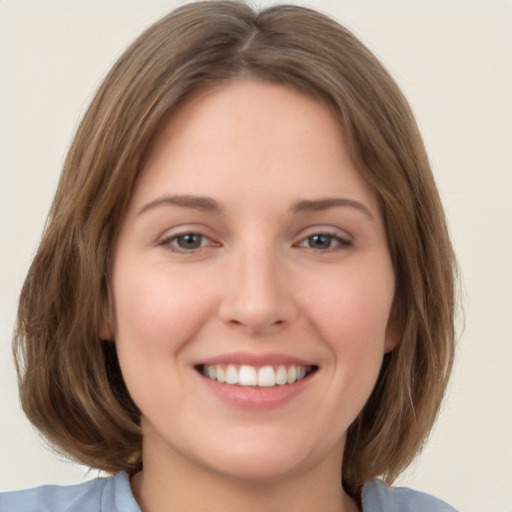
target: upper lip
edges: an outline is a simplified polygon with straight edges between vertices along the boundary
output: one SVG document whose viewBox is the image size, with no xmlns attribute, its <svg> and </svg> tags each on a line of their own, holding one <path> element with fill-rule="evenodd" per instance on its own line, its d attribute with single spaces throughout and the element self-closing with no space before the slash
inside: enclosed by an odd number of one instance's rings
<svg viewBox="0 0 512 512">
<path fill-rule="evenodd" d="M 194 366 L 198 366 L 205 365 L 209 366 L 216 365 L 246 365 L 256 367 L 283 365 L 310 366 L 317 366 L 314 362 L 303 359 L 298 357 L 280 353 L 271 353 L 257 354 L 240 351 L 241 352 L 226 353 L 211 357 L 197 362 Z"/>
</svg>

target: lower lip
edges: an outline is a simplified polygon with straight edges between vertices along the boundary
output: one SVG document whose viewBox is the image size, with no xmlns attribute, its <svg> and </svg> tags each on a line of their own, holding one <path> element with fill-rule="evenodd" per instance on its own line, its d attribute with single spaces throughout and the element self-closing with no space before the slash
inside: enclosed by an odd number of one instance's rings
<svg viewBox="0 0 512 512">
<path fill-rule="evenodd" d="M 210 391 L 224 402 L 231 406 L 244 409 L 257 410 L 263 410 L 277 408 L 289 402 L 307 388 L 310 384 L 314 374 L 292 384 L 280 385 L 272 387 L 253 387 L 225 384 L 198 374 L 198 375 Z"/>
</svg>

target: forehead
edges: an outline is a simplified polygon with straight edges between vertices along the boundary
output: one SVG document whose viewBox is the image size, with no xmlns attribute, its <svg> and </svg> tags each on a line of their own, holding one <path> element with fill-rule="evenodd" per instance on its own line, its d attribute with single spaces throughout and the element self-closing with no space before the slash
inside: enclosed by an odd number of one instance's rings
<svg viewBox="0 0 512 512">
<path fill-rule="evenodd" d="M 373 195 L 353 163 L 340 122 L 331 108 L 321 101 L 287 86 L 252 80 L 244 78 L 195 93 L 170 116 L 154 140 L 135 192 L 135 201 L 148 200 L 148 195 L 178 193 L 199 194 L 206 190 L 210 193 L 221 195 L 236 186 L 240 195 L 248 189 L 266 188 L 269 194 L 275 193 L 283 198 L 285 187 L 289 192 L 304 195 L 306 187 L 315 196 L 327 196 L 333 188 L 350 191 L 355 189 L 373 203 Z"/>
</svg>

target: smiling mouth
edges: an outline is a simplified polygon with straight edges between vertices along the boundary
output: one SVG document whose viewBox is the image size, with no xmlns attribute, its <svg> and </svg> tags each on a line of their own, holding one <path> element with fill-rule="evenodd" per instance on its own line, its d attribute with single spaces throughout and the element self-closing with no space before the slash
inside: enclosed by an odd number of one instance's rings
<svg viewBox="0 0 512 512">
<path fill-rule="evenodd" d="M 318 366 L 314 365 L 310 366 L 296 365 L 279 365 L 275 366 L 269 365 L 258 367 L 247 365 L 233 365 L 235 364 L 223 365 L 219 364 L 211 365 L 202 364 L 195 367 L 197 371 L 207 378 L 218 382 L 230 385 L 269 388 L 290 385 L 305 379 L 314 373 L 318 370 Z"/>
</svg>

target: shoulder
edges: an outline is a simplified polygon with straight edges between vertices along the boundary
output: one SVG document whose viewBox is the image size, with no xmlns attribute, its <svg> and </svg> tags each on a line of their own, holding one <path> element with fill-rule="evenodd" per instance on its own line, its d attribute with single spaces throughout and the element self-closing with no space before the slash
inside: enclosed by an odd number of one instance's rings
<svg viewBox="0 0 512 512">
<path fill-rule="evenodd" d="M 45 485 L 29 489 L 8 492 L 0 494 L 0 510 L 3 512 L 61 512 L 75 510 L 80 512 L 99 511 L 100 509 L 99 505 L 102 492 L 106 484 L 106 479 L 96 479 L 81 484 L 68 486 L 50 485 Z"/>
<path fill-rule="evenodd" d="M 114 477 L 108 478 L 99 478 L 72 486 L 46 485 L 30 489 L 0 493 L 0 512 L 141 512 L 131 492 L 127 473 L 120 473 Z"/>
<path fill-rule="evenodd" d="M 363 512 L 457 512 L 455 509 L 443 501 L 431 495 L 406 488 L 400 487 L 389 487 L 379 480 L 376 479 L 369 482 L 364 485 L 362 494 Z"/>
</svg>

